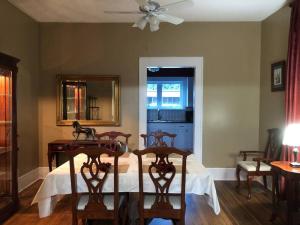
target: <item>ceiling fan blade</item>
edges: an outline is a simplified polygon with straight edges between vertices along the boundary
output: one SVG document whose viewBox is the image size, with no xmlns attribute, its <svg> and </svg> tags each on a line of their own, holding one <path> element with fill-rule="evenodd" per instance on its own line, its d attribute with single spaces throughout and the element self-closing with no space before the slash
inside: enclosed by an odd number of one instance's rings
<svg viewBox="0 0 300 225">
<path fill-rule="evenodd" d="M 178 25 L 184 22 L 184 19 L 177 17 L 166 14 L 158 14 L 157 17 L 162 21 L 170 23 L 176 25 Z"/>
<path fill-rule="evenodd" d="M 138 11 L 104 11 L 104 13 L 109 14 L 142 14 L 142 12 Z"/>
<path fill-rule="evenodd" d="M 163 5 L 160 6 L 163 7 L 168 7 L 182 3 L 187 2 L 191 3 L 192 4 L 193 4 L 192 0 L 180 0 L 173 2 Z"/>
</svg>

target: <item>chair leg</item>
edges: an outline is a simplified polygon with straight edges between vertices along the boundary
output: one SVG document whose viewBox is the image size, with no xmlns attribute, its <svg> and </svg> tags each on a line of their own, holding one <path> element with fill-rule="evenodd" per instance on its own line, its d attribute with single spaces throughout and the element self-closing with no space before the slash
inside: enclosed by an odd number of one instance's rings
<svg viewBox="0 0 300 225">
<path fill-rule="evenodd" d="M 240 187 L 240 175 L 241 167 L 238 165 L 237 164 L 236 171 L 237 185 L 236 187 L 238 191 Z"/>
<path fill-rule="evenodd" d="M 185 219 L 183 219 L 178 223 L 181 225 L 185 225 Z"/>
<path fill-rule="evenodd" d="M 263 176 L 263 178 L 264 188 L 267 189 L 267 176 Z"/>
<path fill-rule="evenodd" d="M 144 219 L 145 223 L 145 225 L 149 225 L 152 221 L 154 219 L 150 218 L 146 218 L 148 219 Z"/>
<path fill-rule="evenodd" d="M 185 225 L 185 220 L 183 219 L 179 220 L 172 220 L 173 224 L 176 225 Z"/>
<path fill-rule="evenodd" d="M 248 191 L 248 197 L 247 197 L 249 201 L 251 198 L 251 187 L 252 177 L 249 175 L 247 175 L 247 179 Z"/>
<path fill-rule="evenodd" d="M 145 225 L 145 221 L 144 217 L 140 215 L 139 222 L 140 225 Z"/>
<path fill-rule="evenodd" d="M 76 213 L 72 213 L 72 225 L 78 225 L 77 213 L 76 215 Z"/>
<path fill-rule="evenodd" d="M 122 222 L 122 225 L 126 225 L 128 221 L 128 205 L 126 205 L 124 210 L 123 211 L 122 220 L 121 218 Z"/>
<path fill-rule="evenodd" d="M 145 224 L 145 220 L 143 212 L 143 208 L 140 207 L 140 200 L 138 203 L 139 214 L 138 217 L 139 225 L 144 225 Z"/>
<path fill-rule="evenodd" d="M 113 221 L 113 225 L 119 225 L 119 213 L 117 213 L 117 217 L 116 215 Z"/>
</svg>

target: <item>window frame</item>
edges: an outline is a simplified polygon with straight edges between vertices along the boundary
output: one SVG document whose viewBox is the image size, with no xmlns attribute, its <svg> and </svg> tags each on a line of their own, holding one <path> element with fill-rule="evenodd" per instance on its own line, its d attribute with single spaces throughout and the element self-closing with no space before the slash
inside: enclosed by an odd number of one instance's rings
<svg viewBox="0 0 300 225">
<path fill-rule="evenodd" d="M 187 86 L 187 82 L 185 78 L 173 78 L 169 77 L 171 78 L 164 77 L 166 78 L 155 78 L 149 79 L 148 77 L 147 84 L 148 87 L 148 84 L 157 84 L 157 105 L 152 107 L 148 105 L 148 94 L 147 96 L 147 109 L 160 109 L 177 110 L 181 110 L 186 108 L 187 104 L 187 96 L 188 98 L 187 91 L 188 93 Z M 162 92 L 163 94 L 162 88 L 163 84 L 176 84 L 179 83 L 180 85 L 180 106 L 178 107 L 163 106 L 162 103 Z M 148 93 L 148 89 L 147 92 Z"/>
</svg>

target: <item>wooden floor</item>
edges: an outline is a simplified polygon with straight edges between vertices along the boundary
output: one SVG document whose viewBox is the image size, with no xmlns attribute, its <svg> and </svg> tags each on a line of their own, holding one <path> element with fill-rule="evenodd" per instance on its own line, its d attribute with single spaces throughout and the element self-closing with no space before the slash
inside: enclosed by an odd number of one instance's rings
<svg viewBox="0 0 300 225">
<path fill-rule="evenodd" d="M 271 214 L 271 193 L 263 189 L 260 184 L 256 183 L 254 185 L 252 198 L 249 202 L 246 198 L 246 190 L 245 185 L 241 186 L 240 195 L 235 190 L 235 182 L 217 181 L 219 182 L 215 182 L 221 207 L 221 211 L 220 215 L 215 215 L 211 208 L 208 206 L 204 196 L 187 196 L 186 225 L 266 225 L 270 224 L 279 225 L 284 225 L 285 223 L 278 219 L 273 223 L 269 222 Z M 31 206 L 31 202 L 41 183 L 40 180 L 25 190 L 20 194 L 21 206 L 18 212 L 4 223 L 4 225 L 30 225 L 34 224 L 39 225 L 48 225 L 71 224 L 70 197 L 66 197 L 58 203 L 53 214 L 49 217 L 41 219 L 38 216 L 38 212 L 37 205 Z M 156 219 L 150 225 L 171 225 L 171 221 L 160 220 Z M 96 224 L 107 225 L 107 222 L 103 223 L 100 222 Z"/>
</svg>

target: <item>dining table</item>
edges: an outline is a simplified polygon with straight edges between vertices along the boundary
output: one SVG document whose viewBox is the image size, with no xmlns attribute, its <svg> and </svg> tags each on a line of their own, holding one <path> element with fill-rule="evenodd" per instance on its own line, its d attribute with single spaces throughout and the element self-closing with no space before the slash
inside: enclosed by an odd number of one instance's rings
<svg viewBox="0 0 300 225">
<path fill-rule="evenodd" d="M 47 174 L 35 196 L 31 204 L 38 204 L 39 217 L 42 218 L 49 216 L 52 214 L 56 205 L 63 197 L 65 195 L 71 194 L 70 169 L 69 160 Z M 220 212 L 220 207 L 216 190 L 213 177 L 197 158 L 193 153 L 187 159 L 186 186 L 186 194 L 205 195 L 208 204 L 217 216 Z M 139 192 L 138 165 L 138 159 L 135 154 L 126 152 L 119 159 L 119 192 L 124 193 L 135 193 Z M 87 157 L 85 154 L 79 154 L 74 159 L 76 178 L 77 176 L 77 189 L 78 193 L 83 193 L 88 191 L 87 186 L 80 172 L 80 168 Z M 144 192 L 155 193 L 155 187 L 147 171 L 144 171 L 143 177 L 144 187 Z M 179 171 L 175 176 L 170 186 L 169 193 L 180 193 L 181 181 L 181 172 Z M 109 173 L 103 186 L 102 192 L 109 193 L 113 192 L 113 173 Z M 175 166 L 180 167 L 182 159 L 175 155 L 171 155 L 168 160 L 172 161 Z M 143 156 L 143 161 L 144 165 L 150 165 L 151 162 L 155 160 L 154 155 Z M 101 161 L 113 164 L 114 161 L 112 157 L 105 156 L 107 157 L 101 157 Z M 138 210 L 132 209 L 136 212 Z"/>
</svg>

